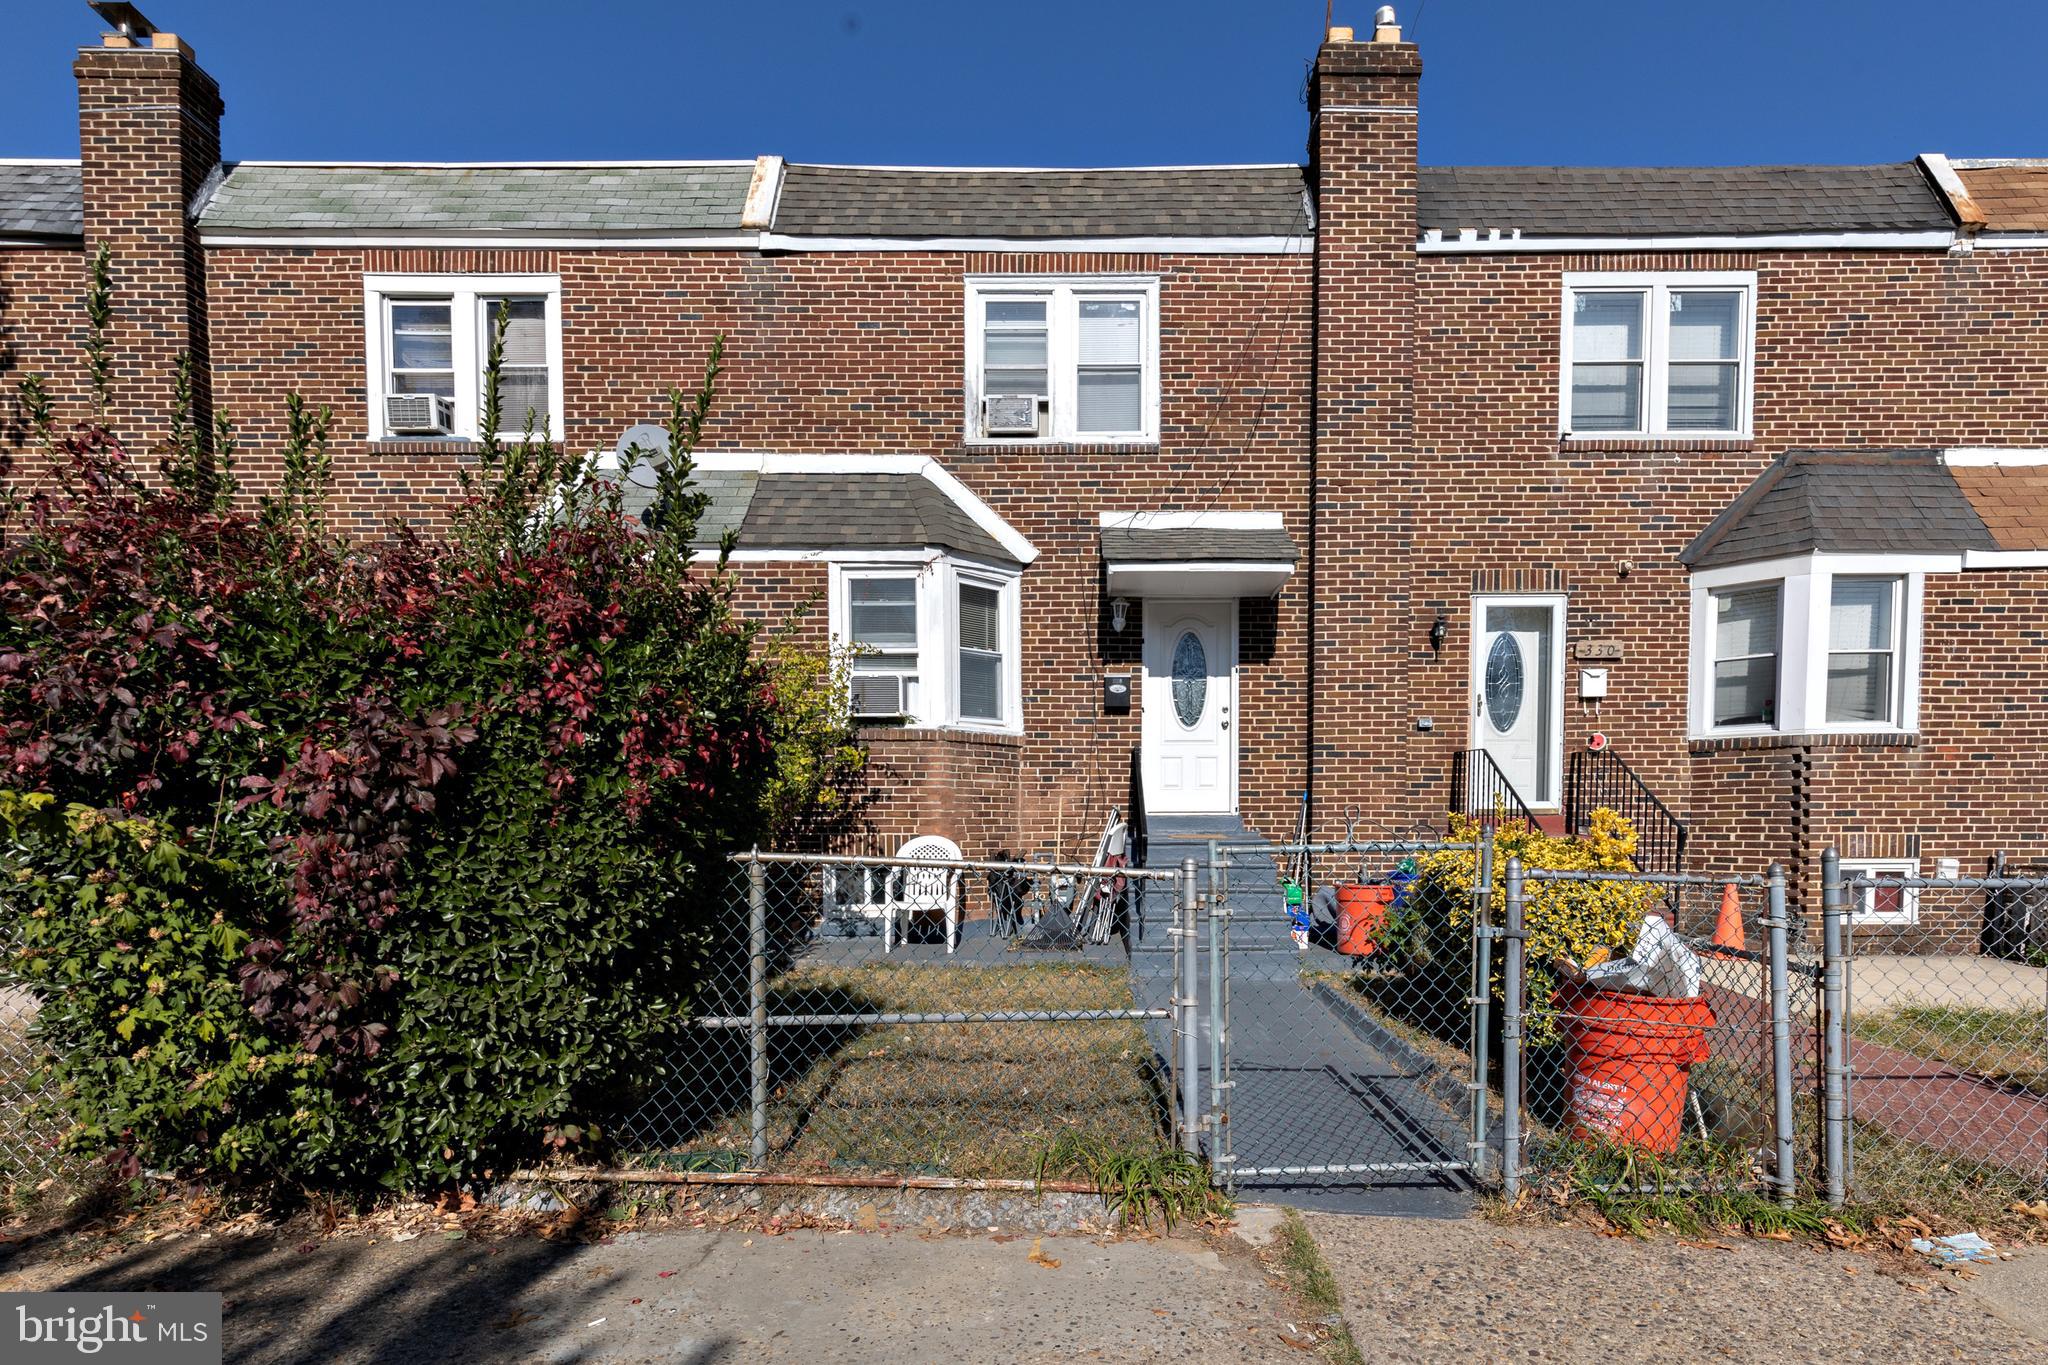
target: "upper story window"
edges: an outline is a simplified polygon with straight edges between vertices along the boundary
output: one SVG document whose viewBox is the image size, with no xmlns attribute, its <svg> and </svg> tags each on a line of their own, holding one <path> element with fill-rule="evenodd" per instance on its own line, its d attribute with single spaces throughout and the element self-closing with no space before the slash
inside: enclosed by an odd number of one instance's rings
<svg viewBox="0 0 2048 1365">
<path fill-rule="evenodd" d="M 527 427 L 560 435 L 563 422 L 559 282 L 555 276 L 423 275 L 374 275 L 365 277 L 366 354 L 368 359 L 369 429 L 371 438 L 438 437 L 469 440 L 478 438 L 490 341 L 502 310 L 505 318 L 504 347 L 499 369 L 500 429 L 510 439 Z"/>
<path fill-rule="evenodd" d="M 1919 606 L 1925 569 L 1899 557 L 1818 554 L 1754 565 L 1701 571 L 1694 575 L 1693 734 L 1700 736 L 1759 733 L 1891 733 L 1912 731 L 1917 725 Z"/>
<path fill-rule="evenodd" d="M 1674 272 L 1653 274 L 1572 273 L 1565 276 L 1560 429 L 1566 436 L 1746 436 L 1750 433 L 1755 274 Z"/>
<path fill-rule="evenodd" d="M 832 636 L 853 648 L 851 689 L 854 714 L 871 720 L 898 719 L 913 724 L 1018 731 L 1021 727 L 1017 575 L 940 556 L 915 563 L 833 565 Z"/>
<path fill-rule="evenodd" d="M 1158 283 L 1155 277 L 1091 276 L 999 276 L 967 280 L 967 437 L 974 441 L 1150 442 L 1159 439 Z"/>
</svg>

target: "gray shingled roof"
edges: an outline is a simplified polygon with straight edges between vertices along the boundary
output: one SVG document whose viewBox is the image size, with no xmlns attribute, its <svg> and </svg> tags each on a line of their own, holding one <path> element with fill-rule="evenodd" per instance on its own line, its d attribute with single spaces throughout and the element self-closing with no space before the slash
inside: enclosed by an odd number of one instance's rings
<svg viewBox="0 0 2048 1365">
<path fill-rule="evenodd" d="M 586 231 L 737 230 L 754 167 L 746 165 L 483 168 L 448 168 L 233 165 L 200 216 L 201 225 L 208 230 L 377 229 L 433 229 Z"/>
<path fill-rule="evenodd" d="M 1242 563 L 1298 562 L 1298 548 L 1284 528 L 1226 529 L 1196 528 L 1143 528 L 1108 526 L 1101 529 L 1101 553 L 1104 561 L 1154 563 L 1179 562 Z"/>
<path fill-rule="evenodd" d="M 924 475 L 895 473 L 770 473 L 699 469 L 694 484 L 712 499 L 692 543 L 705 549 L 717 546 L 726 528 L 738 529 L 738 549 L 920 549 L 931 546 L 1013 564 L 1016 558 Z M 624 510 L 636 517 L 653 504 L 653 479 L 639 466 L 624 481 Z"/>
<path fill-rule="evenodd" d="M 1787 166 L 1664 168 L 1504 167 L 1422 167 L 1418 189 L 1418 225 L 1454 236 L 1460 229 L 1520 229 L 1523 235 L 1669 235 L 1946 229 L 1952 221 L 1943 201 L 1915 163 L 1864 166 Z"/>
<path fill-rule="evenodd" d="M 82 198 L 80 168 L 76 163 L 66 164 L 0 164 L 0 234 L 75 238 L 82 237 Z"/>
<path fill-rule="evenodd" d="M 1682 563 L 1696 570 L 1812 552 L 1855 553 L 1945 553 L 1998 548 L 1998 542 L 1934 450 L 1790 451 L 1758 477 L 1679 557 Z"/>
<path fill-rule="evenodd" d="M 966 237 L 1307 236 L 1312 227 L 1304 199 L 1304 172 L 1297 167 L 1081 170 L 963 170 L 866 169 L 792 164 L 787 167 L 774 227 L 778 233 L 801 236 Z"/>
</svg>

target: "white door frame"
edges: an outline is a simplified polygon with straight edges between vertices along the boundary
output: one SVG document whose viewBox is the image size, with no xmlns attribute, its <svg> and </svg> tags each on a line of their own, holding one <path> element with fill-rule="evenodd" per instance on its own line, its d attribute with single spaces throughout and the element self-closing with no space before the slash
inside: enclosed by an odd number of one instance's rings
<svg viewBox="0 0 2048 1365">
<path fill-rule="evenodd" d="M 1148 598 L 1142 601 L 1141 659 L 1145 656 L 1146 636 L 1168 613 L 1191 608 L 1216 610 L 1221 624 L 1222 655 L 1229 663 L 1223 676 L 1227 714 L 1224 720 L 1224 780 L 1228 813 L 1237 813 L 1239 795 L 1239 677 L 1238 600 L 1233 598 L 1206 599 Z M 1164 717 L 1154 718 L 1155 708 L 1147 704 L 1141 708 L 1140 743 L 1146 746 L 1155 725 L 1164 723 Z M 1145 760 L 1144 773 L 1147 813 L 1174 814 L 1178 812 L 1155 808 L 1151 783 L 1152 760 Z"/>
<path fill-rule="evenodd" d="M 1518 792 L 1533 810 L 1553 811 L 1561 808 L 1564 749 L 1566 652 L 1565 637 L 1568 597 L 1563 594 L 1500 594 L 1475 594 L 1471 600 L 1471 620 L 1466 709 L 1468 749 L 1485 749 L 1484 734 L 1479 714 L 1483 683 L 1486 632 L 1485 615 L 1489 606 L 1546 607 L 1551 613 L 1552 662 L 1548 681 L 1551 725 L 1549 770 L 1554 788 L 1548 793 Z"/>
</svg>

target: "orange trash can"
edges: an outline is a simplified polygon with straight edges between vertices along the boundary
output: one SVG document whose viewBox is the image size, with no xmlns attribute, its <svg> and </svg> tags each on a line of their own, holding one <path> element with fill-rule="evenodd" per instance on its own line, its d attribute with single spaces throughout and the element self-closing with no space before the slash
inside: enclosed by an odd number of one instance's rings
<svg viewBox="0 0 2048 1365">
<path fill-rule="evenodd" d="M 1396 889 L 1390 886 L 1355 884 L 1340 884 L 1336 891 L 1338 918 L 1337 929 L 1338 951 L 1355 956 L 1369 956 L 1378 949 L 1373 934 L 1386 920 Z"/>
<path fill-rule="evenodd" d="M 1575 1137 L 1601 1137 L 1667 1155 L 1677 1149 L 1683 1130 L 1691 1067 L 1710 1056 L 1709 1033 L 1717 1019 L 1703 997 L 1667 998 L 1567 985 L 1552 998 L 1560 1012 L 1559 1027 L 1566 1041 L 1570 1129 Z"/>
</svg>

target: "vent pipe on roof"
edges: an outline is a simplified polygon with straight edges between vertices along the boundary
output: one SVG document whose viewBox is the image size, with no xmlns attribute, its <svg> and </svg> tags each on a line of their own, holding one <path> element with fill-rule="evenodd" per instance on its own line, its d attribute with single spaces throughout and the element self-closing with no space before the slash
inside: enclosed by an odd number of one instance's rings
<svg viewBox="0 0 2048 1365">
<path fill-rule="evenodd" d="M 1399 44 L 1402 40 L 1401 32 L 1393 5 L 1382 5 L 1376 12 L 1374 20 L 1375 27 L 1373 41 L 1377 43 Z"/>
</svg>

